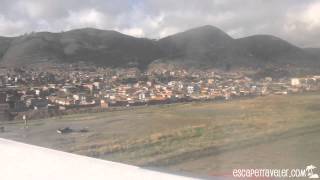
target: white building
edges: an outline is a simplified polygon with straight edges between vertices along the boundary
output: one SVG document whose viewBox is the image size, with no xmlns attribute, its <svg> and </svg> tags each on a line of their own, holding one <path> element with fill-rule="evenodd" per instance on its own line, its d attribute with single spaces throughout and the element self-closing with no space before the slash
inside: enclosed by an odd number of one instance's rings
<svg viewBox="0 0 320 180">
<path fill-rule="evenodd" d="M 300 84 L 300 79 L 298 78 L 292 78 L 291 81 L 291 85 L 294 86 L 300 86 L 301 82 Z"/>
<path fill-rule="evenodd" d="M 187 89 L 188 94 L 192 94 L 194 91 L 194 87 L 192 86 L 188 86 Z"/>
</svg>

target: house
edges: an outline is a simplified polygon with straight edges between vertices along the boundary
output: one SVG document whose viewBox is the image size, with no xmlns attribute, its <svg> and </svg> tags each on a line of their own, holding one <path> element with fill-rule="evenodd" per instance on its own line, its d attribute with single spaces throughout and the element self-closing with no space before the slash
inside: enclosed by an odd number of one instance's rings
<svg viewBox="0 0 320 180">
<path fill-rule="evenodd" d="M 109 103 L 105 100 L 100 100 L 100 107 L 103 108 L 108 108 L 109 107 Z"/>
<path fill-rule="evenodd" d="M 300 79 L 298 78 L 292 78 L 291 81 L 291 85 L 294 86 L 300 86 L 301 82 L 300 84 Z"/>
<path fill-rule="evenodd" d="M 7 96 L 5 92 L 0 92 L 0 104 L 5 103 L 6 103 L 6 100 Z"/>
<path fill-rule="evenodd" d="M 144 101 L 146 100 L 146 94 L 144 92 L 140 92 L 142 93 L 139 93 L 138 98 L 139 96 L 139 100 Z"/>
<path fill-rule="evenodd" d="M 18 101 L 14 102 L 14 104 L 13 111 L 16 112 L 21 112 L 29 110 L 28 109 L 24 101 Z"/>
<path fill-rule="evenodd" d="M 35 109 L 46 108 L 48 107 L 48 100 L 44 99 L 36 98 L 31 98 L 27 100 L 26 103 L 27 107 Z"/>
<path fill-rule="evenodd" d="M 9 113 L 8 115 L 9 110 L 9 106 L 6 102 L 6 94 L 3 90 L 2 93 L 0 90 L 0 121 L 3 120 L 9 120 Z"/>
<path fill-rule="evenodd" d="M 9 105 L 5 103 L 1 103 L 3 104 L 0 104 L 0 121 L 7 120 L 9 120 Z"/>
<path fill-rule="evenodd" d="M 194 86 L 189 85 L 187 88 L 187 90 L 188 94 L 192 94 L 194 91 Z"/>
<path fill-rule="evenodd" d="M 6 103 L 7 94 L 6 93 L 4 90 L 0 90 L 0 121 L 3 120 L 9 120 L 9 104 Z"/>
</svg>

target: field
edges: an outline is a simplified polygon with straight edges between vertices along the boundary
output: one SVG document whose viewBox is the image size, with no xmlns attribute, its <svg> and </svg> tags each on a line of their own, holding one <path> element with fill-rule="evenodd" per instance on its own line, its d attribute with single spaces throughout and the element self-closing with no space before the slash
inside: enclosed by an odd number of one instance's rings
<svg viewBox="0 0 320 180">
<path fill-rule="evenodd" d="M 296 95 L 259 97 L 252 99 L 234 100 L 226 102 L 210 102 L 163 105 L 144 107 L 134 109 L 90 114 L 80 114 L 33 121 L 29 122 L 29 127 L 25 129 L 23 123 L 12 122 L 3 124 L 6 130 L 0 137 L 21 141 L 74 153 L 115 161 L 173 172 L 185 172 L 197 175 L 231 175 L 234 168 L 303 168 L 307 165 L 312 164 L 320 167 L 320 160 L 318 156 L 320 152 L 320 93 L 309 93 Z M 57 134 L 56 129 L 65 127 L 73 128 L 74 132 L 66 134 Z M 89 132 L 79 132 L 85 127 Z"/>
</svg>

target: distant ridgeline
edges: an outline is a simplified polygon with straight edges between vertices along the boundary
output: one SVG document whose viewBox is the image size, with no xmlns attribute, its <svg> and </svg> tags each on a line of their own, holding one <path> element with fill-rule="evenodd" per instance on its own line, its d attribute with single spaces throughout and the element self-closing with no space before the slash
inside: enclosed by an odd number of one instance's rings
<svg viewBox="0 0 320 180">
<path fill-rule="evenodd" d="M 172 63 L 176 62 L 196 67 L 214 67 L 227 69 L 241 67 L 251 68 L 278 67 L 289 68 L 293 67 L 310 68 L 318 68 L 320 63 L 319 60 L 320 54 L 318 49 L 304 49 L 293 45 L 279 38 L 268 35 L 257 35 L 236 39 L 233 38 L 218 28 L 211 26 L 203 26 L 156 40 L 132 37 L 115 31 L 101 30 L 89 28 L 73 30 L 59 33 L 42 32 L 34 33 L 17 37 L 0 37 L 0 54 L 1 66 L 10 67 L 34 65 L 40 63 L 72 63 L 81 61 L 100 66 L 117 67 L 123 67 L 134 66 L 142 69 L 147 68 L 149 64 L 156 61 Z"/>
</svg>

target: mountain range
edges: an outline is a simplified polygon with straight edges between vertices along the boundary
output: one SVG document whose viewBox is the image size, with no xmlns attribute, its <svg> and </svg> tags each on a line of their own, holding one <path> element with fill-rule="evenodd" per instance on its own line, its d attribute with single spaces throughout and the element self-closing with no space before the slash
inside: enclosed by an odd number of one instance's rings
<svg viewBox="0 0 320 180">
<path fill-rule="evenodd" d="M 274 66 L 279 67 L 294 67 L 311 68 L 320 67 L 320 50 L 315 48 L 310 48 L 306 49 L 298 47 L 286 41 L 274 36 L 268 35 L 256 35 L 237 39 L 233 38 L 218 28 L 207 25 L 182 32 L 157 40 L 142 38 L 137 38 L 114 31 L 94 29 L 90 28 L 78 29 L 60 33 L 42 32 L 32 33 L 16 37 L 0 37 L 0 65 L 7 67 L 26 66 L 44 62 L 49 63 L 73 63 L 81 61 L 100 66 L 117 67 L 132 66 L 136 66 L 140 68 L 145 68 L 153 62 L 176 62 L 192 66 L 207 67 L 236 67 L 257 68 Z"/>
</svg>

